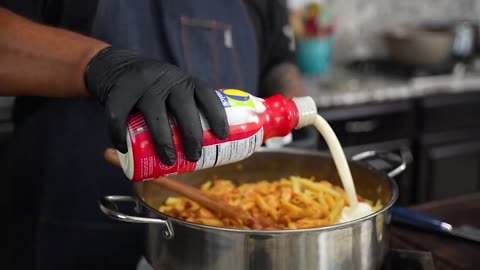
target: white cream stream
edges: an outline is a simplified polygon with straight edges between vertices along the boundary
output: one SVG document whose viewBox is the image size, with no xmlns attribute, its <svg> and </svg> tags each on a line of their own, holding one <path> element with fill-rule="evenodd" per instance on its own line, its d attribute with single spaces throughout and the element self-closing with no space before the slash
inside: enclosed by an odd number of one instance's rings
<svg viewBox="0 0 480 270">
<path fill-rule="evenodd" d="M 314 125 L 326 141 L 333 159 L 336 166 L 350 205 L 351 206 L 342 208 L 341 216 L 339 222 L 345 222 L 357 219 L 372 213 L 372 209 L 370 205 L 362 202 L 358 202 L 355 187 L 347 160 L 341 145 L 333 130 L 326 120 L 318 114 L 314 124 Z"/>
</svg>

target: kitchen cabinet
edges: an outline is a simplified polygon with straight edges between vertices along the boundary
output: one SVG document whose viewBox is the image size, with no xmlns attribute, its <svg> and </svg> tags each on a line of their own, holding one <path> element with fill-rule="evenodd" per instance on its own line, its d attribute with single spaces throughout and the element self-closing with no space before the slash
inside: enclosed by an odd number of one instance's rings
<svg viewBox="0 0 480 270">
<path fill-rule="evenodd" d="M 408 153 L 412 157 L 406 171 L 396 179 L 400 189 L 399 205 L 408 205 L 433 200 L 444 199 L 473 192 L 480 191 L 480 92 L 445 94 L 385 103 L 373 104 L 366 104 L 325 109 L 319 108 L 319 112 L 327 119 L 336 133 L 348 157 L 367 150 L 386 151 L 400 151 Z M 379 160 L 374 162 L 374 166 L 381 169 L 388 170 L 391 166 Z M 327 152 L 328 148 L 321 137 L 317 148 Z"/>
<path fill-rule="evenodd" d="M 340 139 L 342 145 L 348 147 L 401 139 L 410 138 L 414 135 L 415 118 L 413 102 L 407 100 L 402 101 L 377 104 L 368 104 L 357 106 L 340 107 L 330 110 L 325 110 L 319 109 L 319 113 L 328 121 Z M 324 142 L 322 146 L 326 147 Z"/>
<path fill-rule="evenodd" d="M 419 179 L 423 180 L 418 182 L 418 200 L 421 202 L 432 200 L 444 199 L 473 192 L 479 190 L 480 181 L 480 132 L 477 132 L 477 138 L 473 138 L 457 141 L 448 141 L 438 144 L 430 144 L 427 142 L 423 144 L 420 150 L 419 161 L 420 166 Z"/>
<path fill-rule="evenodd" d="M 418 142 L 418 168 L 417 197 L 419 202 L 443 199 L 474 192 L 480 190 L 480 93 L 470 93 L 458 95 L 442 95 L 425 98 L 419 101 L 419 122 L 420 134 Z"/>
</svg>

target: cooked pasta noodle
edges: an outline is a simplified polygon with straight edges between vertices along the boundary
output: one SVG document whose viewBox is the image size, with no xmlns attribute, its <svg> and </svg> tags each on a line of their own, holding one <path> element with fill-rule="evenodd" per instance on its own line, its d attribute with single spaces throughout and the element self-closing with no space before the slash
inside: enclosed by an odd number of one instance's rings
<svg viewBox="0 0 480 270">
<path fill-rule="evenodd" d="M 208 181 L 202 185 L 201 189 L 215 199 L 226 202 L 231 205 L 240 207 L 247 211 L 251 216 L 260 220 L 262 229 L 268 230 L 297 229 L 325 226 L 337 223 L 343 207 L 349 205 L 345 192 L 341 187 L 334 185 L 327 181 L 317 181 L 313 178 L 305 178 L 292 176 L 288 179 L 284 178 L 272 182 L 262 181 L 254 183 L 246 183 L 236 186 L 230 180 L 220 180 Z M 169 197 L 158 210 L 170 216 L 191 222 L 205 225 L 244 229 L 249 228 L 240 221 L 217 216 L 212 212 L 193 201 L 183 197 Z M 380 200 L 374 204 L 370 201 L 358 197 L 372 206 L 374 211 L 382 207 Z"/>
</svg>

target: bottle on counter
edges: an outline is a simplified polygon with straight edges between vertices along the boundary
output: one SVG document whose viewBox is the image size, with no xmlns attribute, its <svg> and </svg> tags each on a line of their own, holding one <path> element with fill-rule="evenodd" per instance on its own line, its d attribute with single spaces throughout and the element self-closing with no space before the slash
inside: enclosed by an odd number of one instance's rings
<svg viewBox="0 0 480 270">
<path fill-rule="evenodd" d="M 127 142 L 128 150 L 126 154 L 118 153 L 123 170 L 127 177 L 135 182 L 147 180 L 173 174 L 188 172 L 235 162 L 245 159 L 255 152 L 265 141 L 271 138 L 287 136 L 294 129 L 298 129 L 313 124 L 317 115 L 317 109 L 312 97 L 301 97 L 288 99 L 280 95 L 276 95 L 263 99 L 251 95 L 243 91 L 235 89 L 221 89 L 215 91 L 225 108 L 230 128 L 229 136 L 223 140 L 217 138 L 209 129 L 205 119 L 201 116 L 202 126 L 204 130 L 202 154 L 197 162 L 187 161 L 182 151 L 182 144 L 179 130 L 172 121 L 172 131 L 177 157 L 176 162 L 171 166 L 163 165 L 155 152 L 153 142 L 144 119 L 140 113 L 134 114 L 129 118 L 127 130 Z"/>
</svg>

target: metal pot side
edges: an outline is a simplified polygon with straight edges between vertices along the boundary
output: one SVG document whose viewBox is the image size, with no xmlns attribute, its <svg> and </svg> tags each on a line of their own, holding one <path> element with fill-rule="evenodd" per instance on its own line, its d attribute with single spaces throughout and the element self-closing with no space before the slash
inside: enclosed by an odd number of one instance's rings
<svg viewBox="0 0 480 270">
<path fill-rule="evenodd" d="M 358 194 L 373 201 L 380 199 L 384 205 L 383 209 L 364 218 L 351 222 L 318 228 L 298 230 L 266 231 L 239 230 L 199 225 L 169 217 L 157 211 L 166 198 L 175 195 L 149 182 L 137 183 L 134 188 L 137 198 L 143 205 L 143 215 L 155 219 L 167 220 L 173 232 L 173 238 L 165 239 L 165 224 L 147 224 L 147 259 L 155 269 L 239 270 L 250 269 L 273 270 L 312 269 L 351 269 L 366 270 L 379 269 L 388 248 L 388 226 L 390 219 L 390 208 L 397 199 L 398 189 L 394 181 L 385 174 L 359 162 L 349 161 Z M 266 180 L 272 181 L 293 175 L 327 180 L 341 186 L 336 168 L 330 156 L 318 153 L 294 150 L 259 151 L 247 159 L 237 163 L 176 176 L 194 186 L 199 186 L 206 181 L 214 179 L 228 179 L 238 183 Z"/>
</svg>

